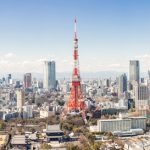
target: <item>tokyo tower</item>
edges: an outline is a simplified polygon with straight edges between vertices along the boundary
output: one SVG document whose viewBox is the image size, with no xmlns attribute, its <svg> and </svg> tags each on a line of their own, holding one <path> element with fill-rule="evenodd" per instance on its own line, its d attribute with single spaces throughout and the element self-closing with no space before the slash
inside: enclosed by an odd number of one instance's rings
<svg viewBox="0 0 150 150">
<path fill-rule="evenodd" d="M 67 102 L 67 110 L 68 112 L 75 111 L 82 111 L 86 110 L 86 106 L 83 98 L 81 87 L 81 81 L 79 67 L 79 63 L 78 46 L 78 41 L 76 27 L 76 20 L 75 18 L 74 25 L 74 52 L 73 56 L 74 60 L 74 66 L 72 76 L 72 84 L 70 97 L 68 101 Z"/>
</svg>

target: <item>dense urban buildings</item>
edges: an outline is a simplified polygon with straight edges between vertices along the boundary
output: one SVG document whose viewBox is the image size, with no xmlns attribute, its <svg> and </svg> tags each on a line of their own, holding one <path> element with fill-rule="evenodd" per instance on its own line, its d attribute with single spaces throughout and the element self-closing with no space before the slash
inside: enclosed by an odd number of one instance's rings
<svg viewBox="0 0 150 150">
<path fill-rule="evenodd" d="M 32 149 L 32 147 L 39 149 L 47 144 L 53 147 L 55 147 L 56 142 L 59 148 L 63 145 L 63 147 L 68 148 L 66 145 L 72 142 L 76 143 L 84 137 L 89 142 L 91 142 L 91 137 L 94 143 L 90 143 L 93 148 L 95 142 L 100 141 L 105 146 L 115 140 L 116 142 L 119 140 L 125 144 L 114 146 L 120 148 L 131 146 L 130 142 L 128 143 L 122 139 L 123 137 L 131 138 L 149 134 L 150 108 L 150 81 L 148 75 L 139 79 L 134 77 L 132 82 L 130 82 L 131 76 L 128 81 L 126 73 L 122 73 L 114 78 L 90 78 L 81 80 L 79 72 L 76 65 L 76 61 L 78 60 L 77 49 L 77 39 L 76 35 L 75 42 L 74 58 L 75 64 L 73 72 L 72 80 L 61 78 L 56 81 L 55 62 L 53 61 L 44 61 L 44 80 L 31 77 L 31 73 L 26 73 L 23 80 L 15 79 L 8 75 L 0 80 L 0 118 L 6 126 L 4 129 L 8 129 L 12 136 L 11 140 L 8 145 L 14 148 L 27 148 Z M 139 61 L 137 61 L 138 67 L 130 61 L 133 66 L 132 67 L 133 74 L 137 74 L 139 66 Z M 128 88 L 128 83 L 132 83 L 132 88 Z M 83 150 L 83 145 L 79 142 Z M 5 132 L 5 137 L 9 137 L 8 136 Z M 44 140 L 44 144 L 39 144 L 43 142 Z M 11 128 L 13 129 L 13 135 Z M 145 138 L 150 138 L 149 136 Z"/>
<path fill-rule="evenodd" d="M 33 73 L 23 73 L 20 78 L 16 78 L 10 73 L 0 79 L 0 149 L 8 149 L 12 150 L 16 149 L 21 150 L 25 149 L 32 150 L 56 149 L 63 150 L 110 150 L 114 149 L 121 150 L 129 150 L 138 149 L 136 150 L 150 149 L 150 70 L 147 75 L 140 74 L 140 60 L 131 60 L 125 64 L 129 65 L 129 72 L 120 72 L 114 76 L 110 75 L 109 77 L 99 75 L 96 77 L 85 77 L 81 79 L 79 67 L 79 63 L 78 42 L 76 26 L 76 18 L 75 20 L 73 62 L 73 70 L 72 75 L 68 78 L 62 76 L 56 79 L 56 61 L 43 61 L 43 78 Z M 95 64 L 97 63 L 94 59 Z"/>
</svg>

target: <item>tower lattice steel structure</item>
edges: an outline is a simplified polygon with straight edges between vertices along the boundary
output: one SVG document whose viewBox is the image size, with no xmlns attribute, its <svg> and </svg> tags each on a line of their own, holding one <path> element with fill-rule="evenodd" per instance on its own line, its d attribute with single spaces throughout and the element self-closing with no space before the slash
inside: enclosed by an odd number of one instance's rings
<svg viewBox="0 0 150 150">
<path fill-rule="evenodd" d="M 74 56 L 73 54 L 74 62 L 74 66 L 72 76 L 72 84 L 70 97 L 68 101 L 67 102 L 67 110 L 70 111 L 79 111 L 86 110 L 86 107 L 82 93 L 81 86 L 81 81 L 79 67 L 79 63 L 78 46 L 78 40 L 77 36 L 76 23 L 77 23 L 75 18 L 74 27 Z"/>
</svg>

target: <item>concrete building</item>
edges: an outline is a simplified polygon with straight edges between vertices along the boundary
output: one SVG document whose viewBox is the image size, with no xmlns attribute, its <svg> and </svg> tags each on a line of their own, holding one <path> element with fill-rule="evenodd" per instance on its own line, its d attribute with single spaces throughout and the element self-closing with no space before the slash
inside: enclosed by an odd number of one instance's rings
<svg viewBox="0 0 150 150">
<path fill-rule="evenodd" d="M 31 145 L 31 144 L 27 142 L 25 135 L 14 135 L 11 140 L 11 144 L 13 149 L 26 149 L 24 148 L 28 149 Z"/>
<path fill-rule="evenodd" d="M 145 84 L 139 84 L 138 87 L 138 100 L 145 100 L 149 99 L 149 90 L 147 85 Z"/>
<path fill-rule="evenodd" d="M 0 138 L 0 149 L 3 149 L 3 146 L 6 145 L 9 139 L 9 135 L 8 134 L 4 134 L 2 135 L 1 133 Z"/>
<path fill-rule="evenodd" d="M 118 96 L 121 97 L 126 90 L 127 92 L 127 78 L 126 74 L 123 74 L 119 76 L 118 81 Z"/>
<path fill-rule="evenodd" d="M 56 87 L 56 75 L 55 66 L 55 62 L 53 61 L 45 61 L 44 64 L 44 87 L 46 90 L 55 89 Z"/>
<path fill-rule="evenodd" d="M 8 84 L 12 84 L 12 78 L 11 74 L 8 74 L 7 82 Z"/>
<path fill-rule="evenodd" d="M 82 90 L 82 94 L 85 95 L 86 95 L 86 91 L 87 85 L 83 83 L 81 85 Z"/>
<path fill-rule="evenodd" d="M 23 105 L 24 107 L 25 99 L 25 94 L 23 90 L 21 89 L 17 89 L 16 93 L 17 99 L 17 109 L 20 111 L 22 111 Z"/>
<path fill-rule="evenodd" d="M 134 129 L 140 129 L 138 128 L 145 130 L 146 130 L 146 117 L 131 117 L 128 119 L 131 119 L 131 128 Z"/>
<path fill-rule="evenodd" d="M 40 110 L 40 118 L 46 118 L 55 114 L 53 111 L 45 110 Z"/>
<path fill-rule="evenodd" d="M 26 73 L 24 76 L 24 87 L 27 88 L 31 87 L 32 85 L 32 78 L 31 73 Z"/>
<path fill-rule="evenodd" d="M 148 137 L 144 138 L 132 138 L 125 140 L 124 149 L 125 150 L 136 150 L 134 149 L 139 150 L 150 150 L 150 138 Z"/>
<path fill-rule="evenodd" d="M 17 112 L 4 112 L 3 115 L 2 119 L 6 121 L 17 118 L 19 117 L 19 113 Z"/>
<path fill-rule="evenodd" d="M 129 131 L 131 128 L 131 120 L 129 119 L 110 119 L 106 120 L 98 120 L 97 124 L 98 126 L 98 131 L 101 132 L 107 132 L 122 131 Z"/>
<path fill-rule="evenodd" d="M 129 84 L 130 88 L 129 86 L 130 91 L 132 88 L 132 82 L 137 81 L 135 82 L 139 83 L 140 77 L 140 68 L 139 61 L 137 60 L 130 60 L 129 67 L 129 80 L 130 86 Z"/>
<path fill-rule="evenodd" d="M 111 83 L 110 79 L 104 79 L 103 81 L 103 85 L 106 87 L 110 87 L 110 83 Z"/>
<path fill-rule="evenodd" d="M 97 122 L 97 128 L 99 132 L 107 132 L 122 131 L 130 131 L 132 129 L 141 129 L 146 130 L 146 118 L 144 117 L 130 117 L 132 118 L 128 118 L 122 119 L 123 118 L 115 119 L 99 120 Z"/>
<path fill-rule="evenodd" d="M 149 89 L 147 85 L 142 83 L 141 83 L 139 84 L 138 84 L 133 87 L 134 91 L 135 105 L 136 110 L 139 112 L 139 115 L 147 116 L 147 113 L 150 108 L 149 92 Z"/>
<path fill-rule="evenodd" d="M 33 116 L 32 105 L 25 105 L 27 106 L 23 106 L 23 118 L 27 119 L 28 118 L 32 118 Z"/>
<path fill-rule="evenodd" d="M 58 124 L 54 124 L 56 125 L 47 125 L 46 128 L 46 136 L 47 142 L 56 141 L 61 141 L 62 137 L 63 139 L 64 133 L 60 128 L 60 125 Z"/>
</svg>

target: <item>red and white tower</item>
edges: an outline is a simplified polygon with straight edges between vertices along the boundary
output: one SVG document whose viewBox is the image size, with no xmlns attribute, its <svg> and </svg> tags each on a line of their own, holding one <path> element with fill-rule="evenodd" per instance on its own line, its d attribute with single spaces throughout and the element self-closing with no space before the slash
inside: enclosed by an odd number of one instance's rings
<svg viewBox="0 0 150 150">
<path fill-rule="evenodd" d="M 72 111 L 77 111 L 86 110 L 86 106 L 84 101 L 81 89 L 81 81 L 79 67 L 79 63 L 78 46 L 78 41 L 76 27 L 76 18 L 74 24 L 75 24 L 74 35 L 74 56 L 73 54 L 74 58 L 74 66 L 72 76 L 72 84 L 70 97 L 68 101 L 67 102 L 67 111 L 71 112 Z"/>
</svg>

